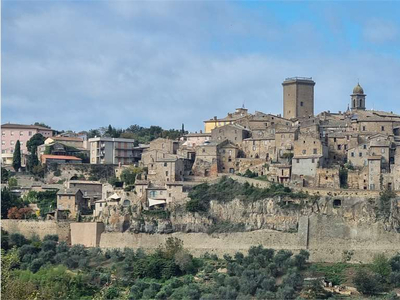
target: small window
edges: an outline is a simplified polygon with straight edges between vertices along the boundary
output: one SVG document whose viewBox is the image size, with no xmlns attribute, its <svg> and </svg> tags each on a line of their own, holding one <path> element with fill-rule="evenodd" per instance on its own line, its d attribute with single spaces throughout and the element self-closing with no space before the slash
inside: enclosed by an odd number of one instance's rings
<svg viewBox="0 0 400 300">
<path fill-rule="evenodd" d="M 299 163 L 300 160 L 298 159 L 296 159 L 296 163 Z"/>
<path fill-rule="evenodd" d="M 315 163 L 315 159 L 313 157 L 312 159 L 312 163 L 314 164 Z"/>
<path fill-rule="evenodd" d="M 381 126 L 381 131 L 384 131 L 385 130 L 384 126 Z"/>
<path fill-rule="evenodd" d="M 339 199 L 335 199 L 333 202 L 333 206 L 334 208 L 338 208 L 341 207 L 342 203 L 343 202 Z"/>
<path fill-rule="evenodd" d="M 367 149 L 367 145 L 363 145 L 363 149 Z"/>
<path fill-rule="evenodd" d="M 14 141 L 10 141 L 10 144 L 13 145 L 16 143 Z"/>
<path fill-rule="evenodd" d="M 12 132 L 11 130 L 11 136 L 15 135 L 14 134 L 13 130 Z"/>
<path fill-rule="evenodd" d="M 301 108 L 303 106 L 303 102 L 301 100 L 300 104 Z"/>
<path fill-rule="evenodd" d="M 336 144 L 337 139 L 338 138 L 335 138 L 333 139 Z"/>
<path fill-rule="evenodd" d="M 202 152 L 203 153 L 205 153 L 205 149 L 203 147 Z"/>
<path fill-rule="evenodd" d="M 351 157 L 354 157 L 354 152 L 351 152 Z"/>
<path fill-rule="evenodd" d="M 385 153 L 385 149 L 381 149 L 381 153 L 384 154 Z"/>
<path fill-rule="evenodd" d="M 164 167 L 167 167 L 167 162 L 164 162 Z"/>
<path fill-rule="evenodd" d="M 302 154 L 306 154 L 306 150 L 304 150 L 306 149 L 302 150 Z"/>
<path fill-rule="evenodd" d="M 337 147 L 338 150 L 341 150 L 341 146 L 340 143 Z"/>
<path fill-rule="evenodd" d="M 362 131 L 366 131 L 366 126 L 362 126 Z"/>
<path fill-rule="evenodd" d="M 167 171 L 165 172 L 166 176 L 168 176 L 169 172 Z"/>
<path fill-rule="evenodd" d="M 359 155 L 359 157 L 362 157 L 362 152 L 360 152 Z"/>
<path fill-rule="evenodd" d="M 30 136 L 32 136 L 32 131 L 29 131 L 28 134 Z"/>
<path fill-rule="evenodd" d="M 20 131 L 19 135 L 20 133 L 20 136 L 23 136 L 23 131 Z"/>
<path fill-rule="evenodd" d="M 2 136 L 5 136 L 5 132 L 3 130 L 2 132 Z"/>
</svg>

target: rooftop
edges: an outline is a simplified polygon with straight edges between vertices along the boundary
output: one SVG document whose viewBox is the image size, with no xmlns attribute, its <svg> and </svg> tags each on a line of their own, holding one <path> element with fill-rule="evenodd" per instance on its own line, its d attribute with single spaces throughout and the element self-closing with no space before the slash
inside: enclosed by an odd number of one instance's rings
<svg viewBox="0 0 400 300">
<path fill-rule="evenodd" d="M 1 125 L 1 128 L 7 128 L 24 129 L 31 129 L 44 130 L 53 131 L 53 129 L 41 126 L 35 125 L 30 125 L 18 124 L 6 123 Z"/>
</svg>

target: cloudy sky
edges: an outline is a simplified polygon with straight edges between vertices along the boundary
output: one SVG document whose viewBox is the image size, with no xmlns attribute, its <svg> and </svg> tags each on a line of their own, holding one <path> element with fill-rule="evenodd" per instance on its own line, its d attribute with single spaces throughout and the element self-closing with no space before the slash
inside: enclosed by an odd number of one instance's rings
<svg viewBox="0 0 400 300">
<path fill-rule="evenodd" d="M 145 126 L 158 125 L 167 128 L 180 128 L 183 122 L 190 132 L 202 129 L 202 121 L 215 116 L 222 117 L 244 104 L 252 113 L 256 110 L 278 114 L 282 112 L 282 82 L 286 77 L 299 76 L 313 77 L 316 82 L 315 91 L 316 112 L 346 110 L 352 89 L 359 80 L 367 95 L 367 108 L 400 112 L 400 2 L 305 2 L 145 1 L 4 1 L 2 3 L 2 122 L 24 123 L 43 122 L 57 129 L 86 130 L 108 125 L 125 128 L 132 124 Z"/>
</svg>

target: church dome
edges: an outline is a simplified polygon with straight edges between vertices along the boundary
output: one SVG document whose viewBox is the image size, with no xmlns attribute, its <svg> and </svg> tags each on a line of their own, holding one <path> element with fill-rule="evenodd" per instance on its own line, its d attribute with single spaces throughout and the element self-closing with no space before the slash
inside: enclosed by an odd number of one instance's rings
<svg viewBox="0 0 400 300">
<path fill-rule="evenodd" d="M 357 86 L 355 86 L 353 90 L 353 94 L 364 94 L 364 90 L 363 89 L 358 82 Z"/>
</svg>

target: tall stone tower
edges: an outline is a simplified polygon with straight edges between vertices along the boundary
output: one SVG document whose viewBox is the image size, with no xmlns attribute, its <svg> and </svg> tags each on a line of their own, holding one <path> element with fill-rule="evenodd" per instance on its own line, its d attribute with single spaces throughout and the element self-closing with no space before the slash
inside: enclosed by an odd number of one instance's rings
<svg viewBox="0 0 400 300">
<path fill-rule="evenodd" d="M 312 78 L 300 77 L 294 77 L 292 78 L 286 78 L 284 82 L 282 83 L 283 87 L 283 116 L 288 119 L 306 117 L 314 115 L 314 89 L 315 83 Z"/>
<path fill-rule="evenodd" d="M 357 86 L 354 87 L 353 92 L 351 95 L 351 109 L 354 110 L 365 110 L 365 100 L 366 96 L 362 87 L 361 87 L 358 82 Z"/>
</svg>

